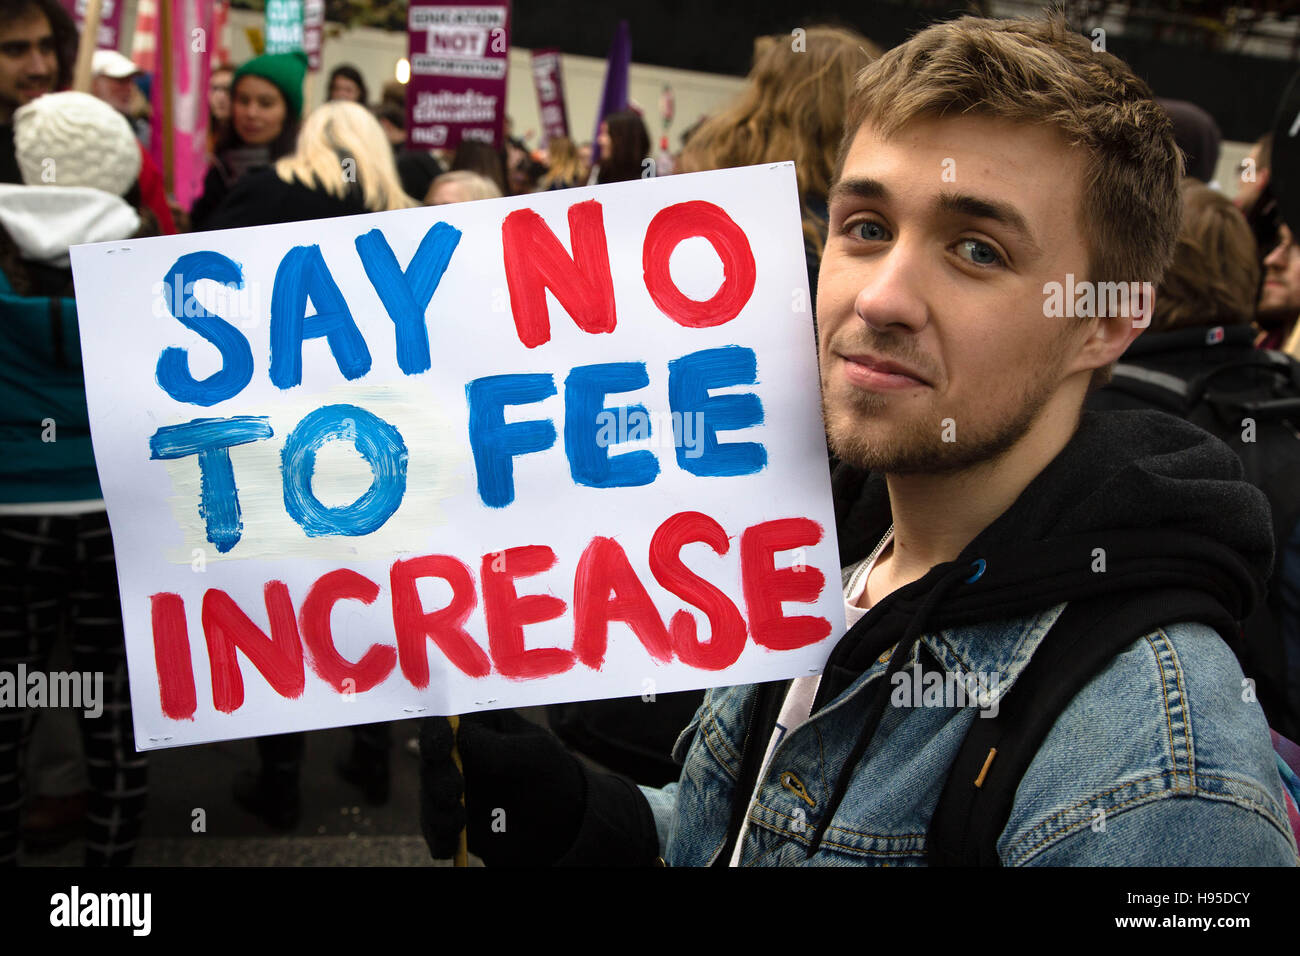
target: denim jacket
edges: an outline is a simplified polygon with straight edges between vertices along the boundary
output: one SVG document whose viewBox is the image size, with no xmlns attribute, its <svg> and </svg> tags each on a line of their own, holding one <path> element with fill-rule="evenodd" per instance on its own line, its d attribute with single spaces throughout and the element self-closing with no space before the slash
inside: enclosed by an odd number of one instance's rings
<svg viewBox="0 0 1300 956">
<path fill-rule="evenodd" d="M 998 849 L 1003 865 L 1299 865 L 1263 713 L 1245 687 L 1238 661 L 1217 633 L 1204 625 L 1178 623 L 1140 638 L 1085 687 L 1062 714 L 1023 777 Z M 741 865 L 925 865 L 927 830 L 952 763 L 972 721 L 979 719 L 979 706 L 890 706 L 814 856 L 805 855 L 824 808 L 866 716 L 869 702 L 886 668 L 887 654 L 846 690 L 781 739 L 759 784 L 740 858 Z M 680 781 L 661 790 L 642 788 L 654 813 L 662 854 L 669 865 L 710 865 L 724 846 L 755 687 L 751 685 L 711 689 L 673 751 L 683 768 Z M 1008 691 L 1065 605 L 1059 604 L 1033 616 L 938 631 L 920 641 L 947 674 L 998 674 L 990 695 L 977 703 L 990 708 Z"/>
</svg>

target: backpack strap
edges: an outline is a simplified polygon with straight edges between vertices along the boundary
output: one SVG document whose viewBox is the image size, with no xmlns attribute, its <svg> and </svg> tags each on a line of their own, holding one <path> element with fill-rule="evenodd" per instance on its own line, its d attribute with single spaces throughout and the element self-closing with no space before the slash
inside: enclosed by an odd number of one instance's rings
<svg viewBox="0 0 1300 956">
<path fill-rule="evenodd" d="M 1155 405 L 1181 417 L 1190 406 L 1189 395 L 1189 383 L 1178 376 L 1145 368 L 1134 364 L 1119 362 L 1113 367 L 1110 387 Z"/>
<path fill-rule="evenodd" d="M 1026 667 L 1000 702 L 995 717 L 976 717 L 952 765 L 929 828 L 927 852 L 930 866 L 1001 866 L 996 844 L 1007 824 L 1020 781 L 1055 722 L 1079 691 L 1107 666 L 1116 655 L 1159 627 L 1181 622 L 1199 622 L 1213 627 L 1222 634 L 1236 635 L 1237 624 L 1219 602 L 1203 591 L 1184 589 L 1160 589 L 1121 595 L 1111 594 L 1070 602 L 1041 642 Z"/>
</svg>

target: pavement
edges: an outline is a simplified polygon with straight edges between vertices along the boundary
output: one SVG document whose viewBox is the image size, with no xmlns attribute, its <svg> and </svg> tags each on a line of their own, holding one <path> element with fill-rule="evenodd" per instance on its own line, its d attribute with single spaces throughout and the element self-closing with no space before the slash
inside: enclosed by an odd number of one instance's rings
<svg viewBox="0 0 1300 956">
<path fill-rule="evenodd" d="M 230 788 L 239 771 L 258 769 L 258 755 L 251 739 L 152 751 L 149 766 L 150 789 L 147 815 L 134 860 L 136 866 L 447 866 L 449 861 L 432 861 L 418 826 L 418 756 L 407 745 L 419 733 L 416 720 L 392 723 L 391 792 L 388 802 L 380 806 L 367 805 L 359 790 L 341 778 L 334 767 L 351 748 L 351 733 L 345 728 L 309 733 L 301 776 L 302 818 L 295 831 L 285 834 L 276 832 L 235 803 Z M 79 839 L 54 851 L 42 853 L 25 851 L 20 861 L 26 866 L 82 866 L 84 848 Z M 545 722 L 540 707 L 521 712 L 539 722 Z"/>
</svg>

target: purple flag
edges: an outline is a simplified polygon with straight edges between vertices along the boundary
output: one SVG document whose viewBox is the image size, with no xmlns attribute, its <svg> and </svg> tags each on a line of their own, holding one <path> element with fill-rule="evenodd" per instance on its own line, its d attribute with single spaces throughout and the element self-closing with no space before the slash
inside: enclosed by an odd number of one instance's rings
<svg viewBox="0 0 1300 956">
<path fill-rule="evenodd" d="M 601 102 L 593 135 L 592 164 L 599 163 L 600 157 L 598 140 L 600 124 L 607 115 L 628 108 L 629 69 L 631 58 L 631 43 L 629 26 L 627 20 L 620 20 L 615 32 L 608 57 Z"/>
</svg>

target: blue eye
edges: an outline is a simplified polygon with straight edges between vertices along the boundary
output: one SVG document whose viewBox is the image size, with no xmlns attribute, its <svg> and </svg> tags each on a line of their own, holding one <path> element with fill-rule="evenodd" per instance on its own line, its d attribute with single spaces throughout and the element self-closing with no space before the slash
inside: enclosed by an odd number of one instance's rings
<svg viewBox="0 0 1300 956">
<path fill-rule="evenodd" d="M 869 241 L 879 241 L 887 238 L 887 233 L 883 226 L 873 221 L 861 221 L 849 227 L 849 233 L 861 239 Z M 877 234 L 863 234 L 866 230 L 875 230 Z M 863 233 L 858 231 L 863 229 Z"/>
<path fill-rule="evenodd" d="M 969 256 L 963 256 L 974 264 L 982 266 L 1004 265 L 1002 258 L 989 244 L 973 239 L 965 239 L 958 242 L 958 249 L 971 251 Z"/>
</svg>

